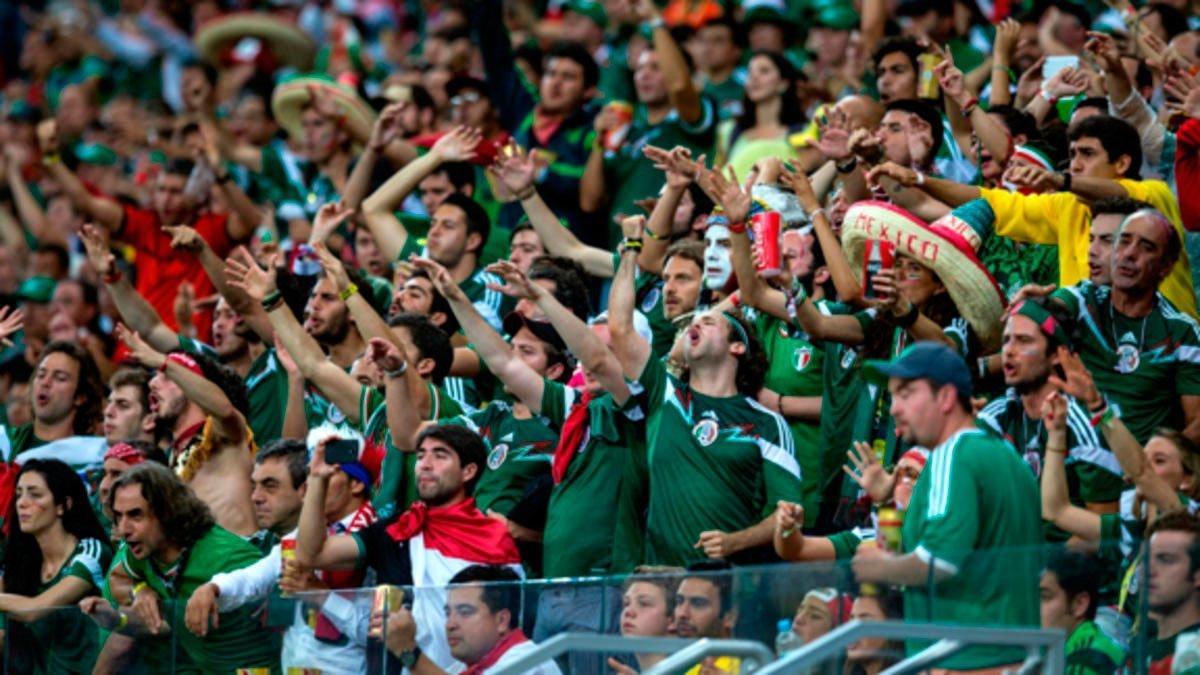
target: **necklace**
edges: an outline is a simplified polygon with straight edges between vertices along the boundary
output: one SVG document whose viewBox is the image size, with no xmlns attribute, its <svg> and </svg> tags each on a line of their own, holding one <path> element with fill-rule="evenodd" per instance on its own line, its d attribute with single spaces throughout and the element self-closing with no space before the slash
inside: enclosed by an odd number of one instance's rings
<svg viewBox="0 0 1200 675">
<path fill-rule="evenodd" d="M 1140 363 L 1140 353 L 1144 346 L 1146 328 L 1150 314 L 1142 317 L 1139 339 L 1136 345 L 1128 343 L 1120 343 L 1117 336 L 1115 312 L 1110 298 L 1108 306 L 1108 311 L 1110 319 L 1110 334 L 1112 338 L 1113 349 L 1117 357 L 1117 361 L 1114 368 L 1118 373 L 1128 374 L 1136 371 Z"/>
</svg>

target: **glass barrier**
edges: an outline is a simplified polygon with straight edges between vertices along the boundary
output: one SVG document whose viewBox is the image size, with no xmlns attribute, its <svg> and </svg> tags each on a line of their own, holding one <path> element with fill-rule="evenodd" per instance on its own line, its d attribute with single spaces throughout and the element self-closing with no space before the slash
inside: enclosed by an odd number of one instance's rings
<svg viewBox="0 0 1200 675">
<path fill-rule="evenodd" d="M 607 636 L 605 641 L 564 647 L 553 659 L 563 673 L 645 672 L 698 637 L 744 641 L 778 656 L 799 649 L 853 619 L 937 624 L 941 626 L 1037 627 L 1039 622 L 1039 575 L 1058 548 L 1048 548 L 978 552 L 930 566 L 925 577 L 906 569 L 890 570 L 893 575 L 909 574 L 902 585 L 860 584 L 855 577 L 869 571 L 872 559 L 755 566 L 713 571 L 652 568 L 627 576 L 478 583 L 448 588 L 375 587 L 282 594 L 276 586 L 266 598 L 220 596 L 209 618 L 196 603 L 168 598 L 159 605 L 162 628 L 152 634 L 143 613 L 95 599 L 85 600 L 86 612 L 78 606 L 3 616 L 4 672 L 91 672 L 98 660 L 106 672 L 400 673 L 416 644 L 423 658 L 445 669 L 459 663 L 477 663 L 503 653 L 499 666 L 563 635 Z M 1132 664 L 1146 664 L 1149 646 L 1143 577 L 1112 574 L 1101 580 L 1101 607 L 1092 626 L 1100 635 L 1126 651 Z M 875 672 L 932 642 L 864 637 L 829 653 L 810 673 Z M 1027 656 L 1024 647 L 974 646 L 942 666 L 958 668 L 1019 664 Z M 740 656 L 712 654 L 715 666 L 736 673 L 747 652 Z M 506 612 L 513 631 L 506 631 L 500 612 Z M 1125 613 L 1112 608 L 1123 597 Z M 621 638 L 641 638 L 642 642 L 617 641 Z"/>
</svg>

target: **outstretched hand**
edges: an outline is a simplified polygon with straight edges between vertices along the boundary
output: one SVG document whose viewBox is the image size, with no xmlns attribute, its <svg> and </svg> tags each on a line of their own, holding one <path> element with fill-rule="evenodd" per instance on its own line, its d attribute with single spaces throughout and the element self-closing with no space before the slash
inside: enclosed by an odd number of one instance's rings
<svg viewBox="0 0 1200 675">
<path fill-rule="evenodd" d="M 478 129 L 465 126 L 458 126 L 438 139 L 431 148 L 431 152 L 439 154 L 444 161 L 468 161 L 474 159 L 476 155 L 476 148 L 482 139 L 482 132 Z"/>
<path fill-rule="evenodd" d="M 414 267 L 424 271 L 428 276 L 438 292 L 449 301 L 456 302 L 464 302 L 468 300 L 465 294 L 451 276 L 446 268 L 439 263 L 431 259 L 417 256 L 411 256 L 410 261 Z"/>
<path fill-rule="evenodd" d="M 115 255 L 111 251 L 103 234 L 96 226 L 90 223 L 85 223 L 82 227 L 80 233 L 85 249 L 88 260 L 98 275 L 103 278 L 111 273 L 116 267 Z"/>
<path fill-rule="evenodd" d="M 725 215 L 731 223 L 746 222 L 752 203 L 750 195 L 739 184 L 734 170 L 730 166 L 728 178 L 713 170 L 701 170 L 698 183 L 704 191 L 713 201 L 721 206 Z"/>
<path fill-rule="evenodd" d="M 1073 353 L 1066 346 L 1059 346 L 1057 353 L 1059 362 L 1065 377 L 1060 377 L 1056 374 L 1050 374 L 1049 383 L 1054 387 L 1084 404 L 1090 410 L 1094 410 L 1100 407 L 1103 401 L 1103 397 L 1095 385 L 1091 375 L 1084 365 L 1080 357 Z"/>
<path fill-rule="evenodd" d="M 506 283 L 498 284 L 489 282 L 486 286 L 490 289 L 516 299 L 524 299 L 535 300 L 537 296 L 537 288 L 529 280 L 519 267 L 510 261 L 502 260 L 491 264 L 485 270 L 498 276 Z"/>
<path fill-rule="evenodd" d="M 385 371 L 395 371 L 402 367 L 405 357 L 395 345 L 383 338 L 371 338 L 368 342 L 368 353 L 375 364 Z"/>
<path fill-rule="evenodd" d="M 894 484 L 894 476 L 886 471 L 876 457 L 874 451 L 870 445 L 864 442 L 855 441 L 851 450 L 847 452 L 847 457 L 854 466 L 853 470 L 843 465 L 843 471 L 868 494 L 875 503 L 885 503 L 891 496 Z"/>
<path fill-rule="evenodd" d="M 122 324 L 118 324 L 115 331 L 118 337 L 128 350 L 130 358 L 148 368 L 155 370 L 162 367 L 166 361 L 166 356 L 156 350 L 143 340 L 137 332 L 131 330 Z"/>
<path fill-rule="evenodd" d="M 273 266 L 265 270 L 260 267 L 246 248 L 239 246 L 226 260 L 225 271 L 229 284 L 242 291 L 253 300 L 261 302 L 267 295 L 276 290 L 276 271 Z"/>
<path fill-rule="evenodd" d="M 324 243 L 336 231 L 337 227 L 355 214 L 355 210 L 342 202 L 328 202 L 321 206 L 313 221 L 312 231 L 309 240 L 309 244 L 314 247 Z"/>
</svg>

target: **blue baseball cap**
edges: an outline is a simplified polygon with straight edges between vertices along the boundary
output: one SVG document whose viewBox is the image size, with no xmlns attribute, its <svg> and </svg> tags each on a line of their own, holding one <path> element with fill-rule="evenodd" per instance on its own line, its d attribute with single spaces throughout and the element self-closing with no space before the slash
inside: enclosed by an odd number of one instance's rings
<svg viewBox="0 0 1200 675">
<path fill-rule="evenodd" d="M 921 379 L 928 379 L 940 386 L 947 384 L 954 386 L 960 395 L 970 397 L 973 387 L 970 372 L 962 357 L 954 350 L 943 343 L 931 341 L 922 341 L 910 345 L 895 360 L 868 360 L 863 367 L 863 375 L 870 382 L 886 385 L 888 379 L 893 377 L 906 380 Z"/>
</svg>

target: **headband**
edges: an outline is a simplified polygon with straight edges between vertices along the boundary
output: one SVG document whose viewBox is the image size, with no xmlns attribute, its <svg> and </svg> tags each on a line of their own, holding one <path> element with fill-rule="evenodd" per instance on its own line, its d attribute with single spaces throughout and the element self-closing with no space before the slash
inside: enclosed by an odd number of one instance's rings
<svg viewBox="0 0 1200 675">
<path fill-rule="evenodd" d="M 929 451 L 922 448 L 911 448 L 901 456 L 900 461 L 908 460 L 917 465 L 918 471 L 923 471 L 928 459 Z"/>
<path fill-rule="evenodd" d="M 726 320 L 737 333 L 740 339 L 749 351 L 750 345 L 748 335 L 745 329 L 740 322 L 729 312 L 723 311 L 721 313 Z"/>
<path fill-rule="evenodd" d="M 198 362 L 191 356 L 181 351 L 177 351 L 171 353 L 166 356 L 166 360 L 163 364 L 162 369 L 165 372 L 167 364 L 173 361 L 190 371 L 199 376 L 204 377 L 204 374 Z"/>
<path fill-rule="evenodd" d="M 1027 300 L 1023 300 L 1017 304 L 1011 307 L 1009 311 L 1010 315 L 1021 315 L 1033 321 L 1047 338 L 1051 341 L 1052 345 L 1069 345 L 1070 341 L 1066 332 L 1062 325 L 1042 304 Z"/>
<path fill-rule="evenodd" d="M 136 465 L 146 460 L 145 456 L 141 451 L 129 444 L 124 442 L 118 442 L 110 447 L 106 452 L 104 456 L 105 461 L 112 459 L 118 460 L 130 465 Z"/>
</svg>

